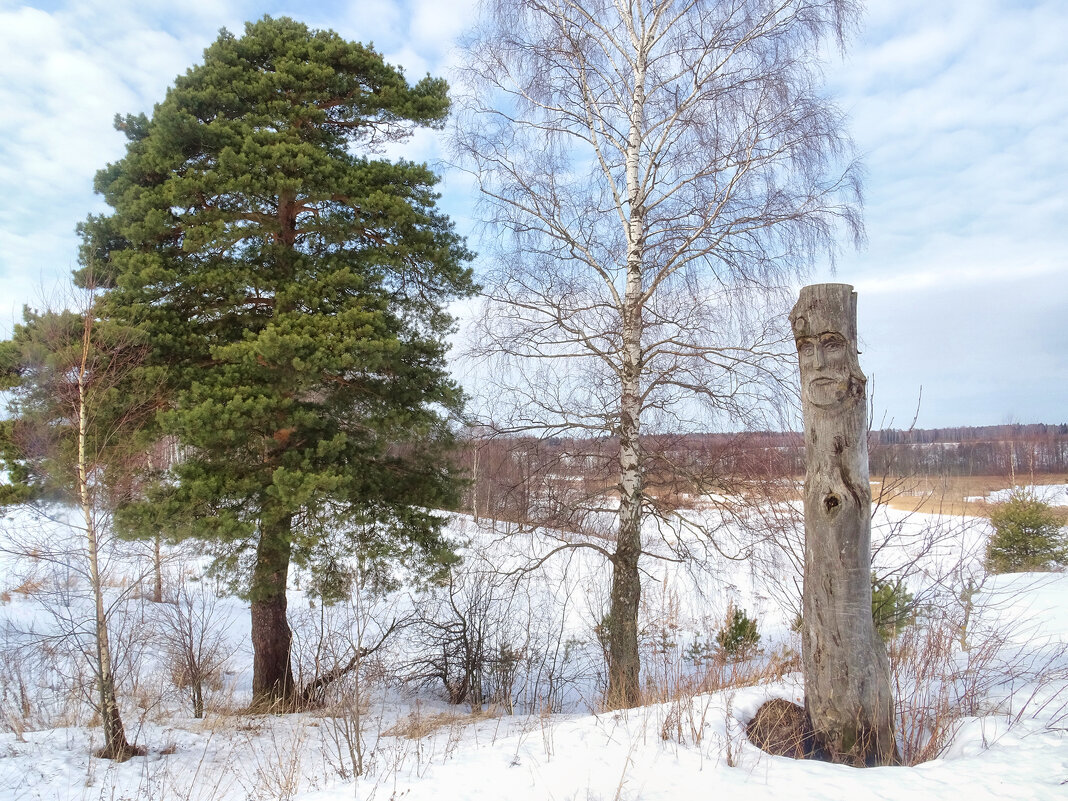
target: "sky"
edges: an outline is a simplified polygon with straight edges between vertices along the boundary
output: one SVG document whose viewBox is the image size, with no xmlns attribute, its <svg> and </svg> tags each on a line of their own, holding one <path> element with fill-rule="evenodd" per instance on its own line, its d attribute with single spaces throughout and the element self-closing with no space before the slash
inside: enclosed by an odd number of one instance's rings
<svg viewBox="0 0 1068 801">
<path fill-rule="evenodd" d="M 1068 421 L 1068 47 L 1068 2 L 999 0 L 870 0 L 862 28 L 843 55 L 830 53 L 826 61 L 827 90 L 845 112 L 865 169 L 866 244 L 860 251 L 844 243 L 833 272 L 823 265 L 806 280 L 852 283 L 858 292 L 861 365 L 869 376 L 877 427 L 909 427 L 918 411 L 918 427 Z M 150 112 L 176 76 L 198 61 L 223 26 L 238 34 L 247 19 L 287 15 L 374 46 L 414 80 L 429 72 L 446 77 L 458 58 L 451 42 L 475 19 L 475 0 L 381 0 L 287 3 L 270 0 L 189 0 L 181 5 L 155 0 L 82 0 L 26 3 L 0 2 L 0 160 L 0 335 L 7 335 L 25 303 L 38 304 L 76 267 L 76 223 L 107 208 L 91 189 L 94 173 L 123 153 L 124 137 L 111 127 L 115 113 Z M 442 204 L 478 251 L 469 181 L 444 169 Z M 437 135 L 426 131 L 407 143 L 405 157 L 436 164 L 447 155 Z"/>
</svg>

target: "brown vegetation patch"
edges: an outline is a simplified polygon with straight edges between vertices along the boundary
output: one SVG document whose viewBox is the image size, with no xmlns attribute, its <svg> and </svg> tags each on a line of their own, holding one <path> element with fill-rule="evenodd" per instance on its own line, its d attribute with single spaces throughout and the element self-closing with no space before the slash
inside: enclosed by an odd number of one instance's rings
<svg viewBox="0 0 1068 801">
<path fill-rule="evenodd" d="M 45 586 L 44 582 L 33 578 L 27 578 L 19 585 L 11 590 L 12 592 L 28 596 L 38 594 L 43 590 Z"/>
<path fill-rule="evenodd" d="M 798 759 L 810 758 L 813 751 L 814 737 L 804 708 L 797 704 L 777 697 L 762 704 L 747 725 L 746 732 L 749 740 L 760 749 L 770 754 Z"/>
<path fill-rule="evenodd" d="M 965 499 L 986 496 L 995 491 L 1007 489 L 1015 485 L 1046 485 L 1068 483 L 1068 476 L 1061 474 L 1035 474 L 1025 476 L 1017 475 L 1014 482 L 1012 477 L 1002 476 L 916 476 L 902 477 L 884 476 L 881 481 L 872 485 L 873 502 L 885 504 L 894 509 L 934 514 L 988 517 L 990 504 L 984 501 L 970 501 Z M 1064 515 L 1068 519 L 1068 509 Z"/>
<path fill-rule="evenodd" d="M 93 756 L 102 759 L 108 759 L 117 762 L 124 762 L 134 757 L 142 757 L 147 755 L 147 750 L 143 747 L 127 743 L 121 743 L 123 744 L 100 748 L 93 751 Z"/>
<path fill-rule="evenodd" d="M 429 715 L 422 715 L 416 707 L 408 717 L 398 721 L 391 727 L 383 732 L 383 736 L 402 737 L 409 739 L 420 739 L 446 727 L 464 726 L 495 717 L 498 712 L 492 708 L 471 712 L 445 712 Z"/>
</svg>

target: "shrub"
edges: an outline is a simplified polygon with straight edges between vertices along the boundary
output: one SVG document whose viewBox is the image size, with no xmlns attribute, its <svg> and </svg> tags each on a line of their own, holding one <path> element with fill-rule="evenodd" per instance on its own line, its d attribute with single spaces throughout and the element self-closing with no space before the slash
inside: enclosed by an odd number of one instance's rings
<svg viewBox="0 0 1068 801">
<path fill-rule="evenodd" d="M 991 512 L 990 520 L 995 531 L 987 545 L 986 566 L 991 573 L 1002 573 L 1049 570 L 1052 565 L 1068 563 L 1068 545 L 1061 531 L 1062 522 L 1057 512 L 1049 505 L 1038 499 L 1033 492 L 1023 488 L 1013 488 L 1007 501 L 996 505 Z"/>
<path fill-rule="evenodd" d="M 893 582 L 879 578 L 872 572 L 872 619 L 876 629 L 884 641 L 889 641 L 914 619 L 913 598 L 901 580 Z"/>
<path fill-rule="evenodd" d="M 760 639 L 755 620 L 748 617 L 745 611 L 739 608 L 732 608 L 728 610 L 727 624 L 717 633 L 716 641 L 721 650 L 728 658 L 739 659 L 747 657 L 755 648 Z"/>
</svg>

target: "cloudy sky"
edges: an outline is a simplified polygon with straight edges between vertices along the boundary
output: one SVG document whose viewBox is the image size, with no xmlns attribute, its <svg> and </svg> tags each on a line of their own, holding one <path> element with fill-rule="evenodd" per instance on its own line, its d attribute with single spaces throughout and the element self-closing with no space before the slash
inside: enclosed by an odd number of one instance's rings
<svg viewBox="0 0 1068 801">
<path fill-rule="evenodd" d="M 841 252 L 835 276 L 822 269 L 811 279 L 850 282 L 858 289 L 863 366 L 874 381 L 876 423 L 909 426 L 922 390 L 920 427 L 1068 421 L 1068 46 L 1068 4 L 1061 0 L 870 0 L 863 31 L 827 65 L 828 89 L 851 118 L 851 129 L 866 166 L 866 248 Z M 239 33 L 245 20 L 286 14 L 374 45 L 411 77 L 446 74 L 453 55 L 449 43 L 472 19 L 474 0 L 364 0 L 289 4 L 268 0 L 188 0 L 180 6 L 155 0 L 78 0 L 22 3 L 0 0 L 0 219 L 0 334 L 6 334 L 21 308 L 67 276 L 76 259 L 75 223 L 105 208 L 90 187 L 95 170 L 121 156 L 124 140 L 111 126 L 114 113 L 149 111 L 176 76 L 194 63 L 222 26 Z M 445 174 L 445 201 L 462 233 L 472 233 L 466 182 Z M 437 139 L 427 133 L 410 144 L 409 157 L 433 161 L 440 157 Z"/>
</svg>

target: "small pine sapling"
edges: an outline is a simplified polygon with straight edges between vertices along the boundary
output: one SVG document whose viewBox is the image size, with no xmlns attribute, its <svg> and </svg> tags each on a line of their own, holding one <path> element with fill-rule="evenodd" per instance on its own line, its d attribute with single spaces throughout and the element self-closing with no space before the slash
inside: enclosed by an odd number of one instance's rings
<svg viewBox="0 0 1068 801">
<path fill-rule="evenodd" d="M 719 647 L 729 660 L 738 660 L 747 658 L 755 649 L 760 639 L 756 619 L 751 619 L 742 608 L 729 607 L 726 625 L 716 634 L 716 641 Z"/>
<path fill-rule="evenodd" d="M 915 618 L 913 596 L 907 589 L 902 581 L 892 581 L 880 578 L 873 572 L 871 577 L 872 587 L 872 598 L 871 605 L 873 622 L 877 631 L 884 641 L 889 641 Z"/>
</svg>

